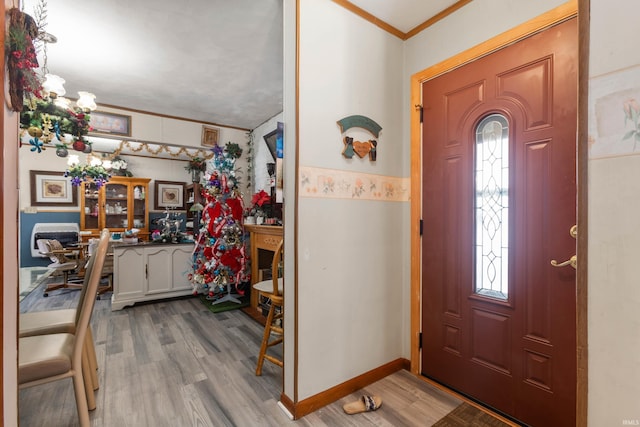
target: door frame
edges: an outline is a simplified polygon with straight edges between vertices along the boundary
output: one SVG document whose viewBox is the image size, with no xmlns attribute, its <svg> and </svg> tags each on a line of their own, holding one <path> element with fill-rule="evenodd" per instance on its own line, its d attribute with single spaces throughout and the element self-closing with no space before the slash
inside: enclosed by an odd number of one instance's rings
<svg viewBox="0 0 640 427">
<path fill-rule="evenodd" d="M 422 263 L 420 225 L 422 214 L 422 132 L 420 120 L 422 100 L 422 83 L 499 49 L 568 19 L 578 16 L 579 42 L 577 149 L 576 163 L 577 175 L 577 222 L 578 226 L 577 247 L 578 267 L 576 273 L 576 287 L 577 291 L 576 310 L 577 377 L 576 392 L 576 426 L 587 426 L 587 243 L 587 166 L 588 162 L 587 127 L 588 87 L 589 0 L 572 0 L 497 36 L 415 74 L 411 78 L 411 230 L 411 299 L 410 303 L 411 311 L 411 372 L 419 376 L 421 371 L 421 356 L 420 345 L 422 296 L 421 291 L 421 267 Z"/>
</svg>

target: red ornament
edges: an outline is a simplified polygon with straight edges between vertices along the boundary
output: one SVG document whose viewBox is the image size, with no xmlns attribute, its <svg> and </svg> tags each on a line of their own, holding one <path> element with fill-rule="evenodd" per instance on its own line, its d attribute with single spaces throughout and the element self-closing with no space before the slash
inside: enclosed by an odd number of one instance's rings
<svg viewBox="0 0 640 427">
<path fill-rule="evenodd" d="M 81 140 L 77 140 L 73 142 L 72 146 L 74 150 L 79 151 L 84 151 L 86 147 L 86 144 Z"/>
</svg>

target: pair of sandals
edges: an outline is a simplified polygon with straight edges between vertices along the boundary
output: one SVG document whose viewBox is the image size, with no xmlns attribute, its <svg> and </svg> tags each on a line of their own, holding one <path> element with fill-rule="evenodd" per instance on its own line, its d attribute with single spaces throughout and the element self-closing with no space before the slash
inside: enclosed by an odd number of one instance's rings
<svg viewBox="0 0 640 427">
<path fill-rule="evenodd" d="M 350 415 L 356 414 L 364 412 L 369 412 L 374 411 L 381 407 L 382 403 L 381 397 L 377 396 L 373 396 L 363 395 L 360 400 L 343 405 L 344 412 Z"/>
</svg>

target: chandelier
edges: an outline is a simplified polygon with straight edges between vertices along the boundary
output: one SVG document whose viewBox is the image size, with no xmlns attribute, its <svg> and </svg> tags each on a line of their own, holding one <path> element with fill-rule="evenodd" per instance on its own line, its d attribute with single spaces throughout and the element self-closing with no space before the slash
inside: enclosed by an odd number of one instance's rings
<svg viewBox="0 0 640 427">
<path fill-rule="evenodd" d="M 79 156 L 74 154 L 75 155 L 69 155 L 67 162 L 68 167 L 63 176 L 71 178 L 71 184 L 74 186 L 79 186 L 84 182 L 94 182 L 96 187 L 98 189 L 107 183 L 111 175 L 110 171 L 112 167 L 112 162 L 109 160 L 103 160 L 90 154 L 87 159 L 86 164 L 80 164 Z"/>
<path fill-rule="evenodd" d="M 67 157 L 69 145 L 75 150 L 87 153 L 91 153 L 91 143 L 86 140 L 85 135 L 90 131 L 90 112 L 96 109 L 95 95 L 85 91 L 78 92 L 79 97 L 75 103 L 63 96 L 66 92 L 63 86 L 64 80 L 58 76 L 47 73 L 42 86 L 43 97 L 25 98 L 23 110 L 20 115 L 20 127 L 26 130 L 30 137 L 29 143 L 32 147 L 31 151 L 40 152 L 49 144 L 54 143 L 56 147 L 56 154 L 61 157 Z"/>
<path fill-rule="evenodd" d="M 10 90 L 12 109 L 20 112 L 20 128 L 26 131 L 30 137 L 31 151 L 39 153 L 51 144 L 55 144 L 57 156 L 67 157 L 69 145 L 75 150 L 87 153 L 91 152 L 91 143 L 84 138 L 90 129 L 90 112 L 96 109 L 95 94 L 81 90 L 76 101 L 65 98 L 64 79 L 49 72 L 47 65 L 47 44 L 57 42 L 56 37 L 46 32 L 46 0 L 41 0 L 36 8 L 35 19 L 16 8 L 11 9 L 9 14 L 10 18 L 8 38 L 8 65 L 10 81 Z M 39 73 L 35 71 L 39 65 L 36 56 L 37 48 L 41 48 L 44 61 Z"/>
</svg>

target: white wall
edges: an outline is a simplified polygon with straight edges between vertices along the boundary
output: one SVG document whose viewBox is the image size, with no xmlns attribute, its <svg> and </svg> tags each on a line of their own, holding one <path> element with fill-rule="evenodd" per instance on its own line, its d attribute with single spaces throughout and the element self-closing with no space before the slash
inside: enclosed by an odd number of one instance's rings
<svg viewBox="0 0 640 427">
<path fill-rule="evenodd" d="M 2 321 L 3 371 L 3 424 L 7 426 L 18 425 L 17 345 L 18 289 L 18 229 L 16 225 L 18 214 L 18 197 L 19 183 L 15 181 L 18 174 L 18 165 L 15 160 L 17 156 L 17 134 L 19 117 L 17 113 L 11 112 L 5 103 L 3 107 L 3 134 L 4 142 L 2 147 L 1 168 L 2 179 L 0 183 L 3 197 L 1 208 L 3 212 L 2 235 L 2 251 L 3 263 L 2 280 L 0 284 L 2 288 L 3 317 Z M 5 0 L 4 4 L 7 11 L 13 6 L 11 1 Z M 8 76 L 2 84 L 7 97 Z"/>
<path fill-rule="evenodd" d="M 297 334 L 296 327 L 295 298 L 296 270 L 295 256 L 294 252 L 297 226 L 296 206 L 295 199 L 297 192 L 296 180 L 297 150 L 297 109 L 296 105 L 297 89 L 297 0 L 284 0 L 283 6 L 284 40 L 284 55 L 283 74 L 284 78 L 283 93 L 284 151 L 283 159 L 284 201 L 283 205 L 284 231 L 284 292 L 285 296 L 284 321 L 286 327 L 284 333 L 284 355 L 283 392 L 292 402 L 295 397 L 296 363 L 295 343 Z"/>
<path fill-rule="evenodd" d="M 5 105 L 3 110 L 4 118 L 4 144 L 2 158 L 2 190 L 3 229 L 2 250 L 3 262 L 2 281 L 3 303 L 3 368 L 3 386 L 4 426 L 17 425 L 18 414 L 17 385 L 17 349 L 18 283 L 18 228 L 16 224 L 18 213 L 18 184 L 16 180 L 18 173 L 18 165 L 15 160 L 17 156 L 17 141 L 18 117 L 17 113 L 10 112 Z"/>
<path fill-rule="evenodd" d="M 141 142 L 160 143 L 209 150 L 209 147 L 202 147 L 200 143 L 203 124 L 199 123 L 110 108 L 100 108 L 100 111 L 115 112 L 121 114 L 131 115 L 132 129 L 132 138 Z M 164 152 L 158 157 L 145 150 L 141 150 L 138 156 L 130 151 L 120 156 L 128 162 L 128 169 L 135 177 L 151 178 L 149 201 L 151 207 L 154 203 L 154 181 L 158 180 L 191 183 L 190 175 L 184 168 L 187 164 L 186 156 L 173 157 Z M 29 145 L 23 145 L 19 151 L 19 164 L 21 165 L 19 173 L 20 193 L 20 209 L 23 210 L 30 205 L 30 170 L 63 171 L 67 168 L 67 158 L 56 157 L 54 148 L 48 148 L 41 153 L 31 152 Z M 223 146 L 228 142 L 236 143 L 245 150 L 236 164 L 240 169 L 241 189 L 245 201 L 252 196 L 251 190 L 246 188 L 247 166 L 247 157 L 246 153 L 248 140 L 247 131 L 223 127 L 219 127 L 219 145 Z M 48 211 L 65 210 L 78 210 L 79 207 L 73 209 L 48 207 L 43 209 Z M 69 154 L 78 154 L 83 162 L 85 155 L 70 149 Z M 94 145 L 105 146 L 102 140 Z M 178 147 L 173 147 L 172 152 L 177 153 Z M 158 145 L 153 145 L 152 149 L 157 149 Z M 114 143 L 121 141 L 115 138 Z"/>
<path fill-rule="evenodd" d="M 622 102 L 634 97 L 640 103 L 640 52 L 635 44 L 640 4 L 635 0 L 591 0 L 590 69 L 590 106 L 601 105 L 612 99 L 618 103 L 604 110 L 592 108 L 589 117 L 590 160 L 589 165 L 589 307 L 588 312 L 589 350 L 589 384 L 588 417 L 590 426 L 631 425 L 640 424 L 640 297 L 640 229 L 638 225 L 640 208 L 640 146 L 633 150 L 632 141 L 623 141 L 623 135 L 630 127 L 625 125 Z"/>
<path fill-rule="evenodd" d="M 410 356 L 402 347 L 410 332 L 403 328 L 404 309 L 402 291 L 409 287 L 409 272 L 403 262 L 403 255 L 409 202 L 308 197 L 299 189 L 298 208 L 298 332 L 298 400 L 304 399 L 398 358 Z M 408 151 L 401 138 L 402 41 L 351 13 L 335 3 L 325 0 L 308 0 L 300 3 L 299 131 L 299 167 L 326 168 L 328 177 L 344 172 L 407 178 L 409 171 L 402 166 Z M 348 159 L 342 156 L 343 136 L 336 121 L 354 114 L 365 115 L 382 126 L 376 162 L 358 158 Z"/>
<path fill-rule="evenodd" d="M 538 0 L 534 1 L 520 0 L 475 0 L 432 26 L 406 41 L 405 46 L 405 88 L 408 89 L 410 76 L 429 67 L 481 43 L 566 2 L 566 0 Z"/>
</svg>

